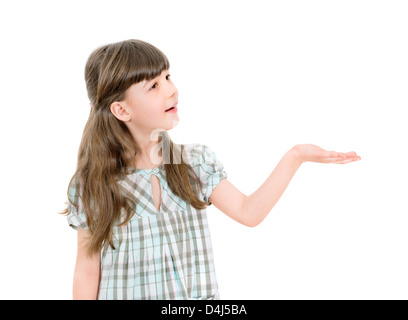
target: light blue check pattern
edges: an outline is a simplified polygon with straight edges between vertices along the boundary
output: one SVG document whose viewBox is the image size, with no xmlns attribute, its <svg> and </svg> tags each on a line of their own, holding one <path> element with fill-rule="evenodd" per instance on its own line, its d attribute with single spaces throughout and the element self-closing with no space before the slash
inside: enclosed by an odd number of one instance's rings
<svg viewBox="0 0 408 320">
<path fill-rule="evenodd" d="M 213 252 L 206 210 L 198 210 L 173 193 L 166 182 L 166 173 L 163 165 L 153 169 L 136 169 L 120 182 L 123 188 L 132 193 L 138 200 L 135 214 L 127 225 L 120 227 L 114 226 L 114 240 L 115 250 L 109 247 L 105 252 L 101 252 L 101 278 L 99 288 L 98 299 L 208 299 L 219 299 L 218 287 L 215 273 Z M 227 176 L 222 164 L 210 148 L 201 144 L 185 144 L 183 156 L 187 154 L 186 163 L 192 167 L 200 182 L 199 198 L 203 201 L 208 201 L 210 195 L 219 182 Z M 87 228 L 85 216 L 80 199 L 75 190 L 71 188 L 69 197 L 79 205 L 79 210 L 69 204 L 68 224 L 74 228 Z M 151 174 L 155 174 L 160 179 L 162 200 L 159 210 L 154 205 L 150 181 Z"/>
</svg>

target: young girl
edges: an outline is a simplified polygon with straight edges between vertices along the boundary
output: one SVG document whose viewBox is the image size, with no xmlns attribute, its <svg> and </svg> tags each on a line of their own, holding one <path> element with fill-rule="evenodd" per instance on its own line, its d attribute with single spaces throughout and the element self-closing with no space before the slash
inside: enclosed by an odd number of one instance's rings
<svg viewBox="0 0 408 320">
<path fill-rule="evenodd" d="M 89 118 L 85 126 L 78 154 L 77 169 L 68 186 L 68 202 L 65 211 L 69 225 L 78 231 L 77 257 L 74 275 L 73 294 L 74 299 L 219 299 L 212 248 L 205 207 L 213 204 L 221 211 L 240 223 L 252 227 L 258 225 L 271 210 L 279 199 L 302 162 L 310 161 L 325 163 L 347 163 L 361 159 L 354 152 L 344 153 L 324 150 L 314 145 L 296 145 L 287 152 L 267 179 L 255 192 L 248 196 L 242 193 L 228 181 L 226 172 L 214 153 L 208 146 L 201 144 L 174 144 L 167 133 L 178 121 L 177 107 L 178 92 L 170 77 L 168 59 L 160 50 L 148 43 L 138 40 L 130 40 L 102 46 L 90 55 L 85 68 L 85 79 L 91 106 Z"/>
</svg>

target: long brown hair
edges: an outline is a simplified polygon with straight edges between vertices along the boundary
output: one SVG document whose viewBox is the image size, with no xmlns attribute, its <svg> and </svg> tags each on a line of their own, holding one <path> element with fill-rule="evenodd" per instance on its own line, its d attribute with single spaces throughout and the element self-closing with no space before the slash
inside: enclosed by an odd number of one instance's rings
<svg viewBox="0 0 408 320">
<path fill-rule="evenodd" d="M 125 99 L 126 91 L 130 86 L 144 80 L 151 80 L 170 67 L 167 57 L 158 49 L 152 45 L 143 41 L 133 39 L 102 46 L 93 51 L 87 61 L 85 68 L 85 78 L 87 91 L 92 107 L 89 117 L 84 129 L 78 152 L 77 168 L 68 185 L 68 201 L 73 205 L 78 208 L 77 204 L 71 201 L 70 189 L 73 185 L 81 200 L 87 223 L 91 236 L 88 249 L 89 254 L 96 253 L 110 245 L 113 249 L 113 228 L 115 224 L 122 225 L 127 224 L 135 212 L 138 199 L 124 190 L 118 182 L 128 174 L 133 165 L 136 155 L 140 150 L 126 125 L 114 116 L 110 110 L 110 106 L 113 102 Z M 174 144 L 166 131 L 159 135 L 159 142 L 169 143 L 169 148 L 163 148 L 164 166 L 168 185 L 175 194 L 189 203 L 197 209 L 205 209 L 210 203 L 201 201 L 197 195 L 198 179 L 191 167 L 183 161 L 183 145 Z M 68 205 L 61 214 L 69 214 Z M 173 155 L 182 161 L 173 161 Z"/>
</svg>

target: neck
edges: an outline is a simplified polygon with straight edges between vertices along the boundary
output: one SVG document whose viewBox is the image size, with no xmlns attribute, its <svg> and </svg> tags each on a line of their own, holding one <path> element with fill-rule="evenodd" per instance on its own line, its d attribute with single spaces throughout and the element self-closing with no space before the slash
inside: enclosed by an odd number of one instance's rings
<svg viewBox="0 0 408 320">
<path fill-rule="evenodd" d="M 154 168 L 158 166 L 163 163 L 162 153 L 162 149 L 158 147 L 158 143 L 156 142 L 157 143 L 150 148 L 148 149 L 141 149 L 145 151 L 143 151 L 135 155 L 135 167 L 139 169 L 149 169 Z"/>
</svg>

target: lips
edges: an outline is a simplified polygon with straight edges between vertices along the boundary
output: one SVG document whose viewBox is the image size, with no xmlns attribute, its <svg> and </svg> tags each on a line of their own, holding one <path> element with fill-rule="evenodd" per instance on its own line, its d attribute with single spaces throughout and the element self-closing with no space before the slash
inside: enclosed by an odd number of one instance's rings
<svg viewBox="0 0 408 320">
<path fill-rule="evenodd" d="M 178 102 L 176 102 L 173 106 L 168 109 L 165 110 L 165 112 L 172 110 L 177 106 Z"/>
</svg>

